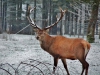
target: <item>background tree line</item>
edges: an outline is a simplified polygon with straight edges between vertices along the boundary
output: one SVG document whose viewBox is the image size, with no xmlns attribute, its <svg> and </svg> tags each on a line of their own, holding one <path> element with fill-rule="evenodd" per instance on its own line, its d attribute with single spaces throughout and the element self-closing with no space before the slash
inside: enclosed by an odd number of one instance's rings
<svg viewBox="0 0 100 75">
<path fill-rule="evenodd" d="M 29 24 L 26 17 L 28 8 L 29 5 L 33 6 L 31 7 L 36 7 L 32 15 L 33 18 L 40 27 L 42 28 L 51 24 L 55 22 L 56 20 L 56 15 L 60 16 L 59 15 L 60 11 L 59 12 L 59 7 L 64 8 L 62 9 L 67 9 L 68 11 L 62 21 L 57 25 L 52 28 L 50 33 L 53 34 L 71 34 L 80 35 L 84 34 L 87 35 L 87 38 L 89 42 L 94 42 L 95 38 L 94 36 L 97 23 L 97 21 L 100 19 L 98 18 L 99 8 L 100 0 L 0 0 L 0 18 L 0 30 L 1 34 L 3 32 L 16 33 L 24 27 L 28 25 Z M 32 30 L 30 26 L 28 27 L 19 33 L 27 34 L 31 34 L 32 32 Z M 82 16 L 80 15 L 84 14 L 83 12 L 82 14 L 83 10 L 85 13 L 86 14 Z M 86 19 L 83 24 L 82 23 L 84 18 Z M 84 25 L 82 25 L 86 22 L 88 24 Z M 84 30 L 82 30 L 82 27 L 84 27 Z M 87 10 L 87 5 L 88 7 L 89 10 Z M 63 33 L 64 28 L 65 30 Z M 85 7 L 83 6 L 86 5 Z"/>
</svg>

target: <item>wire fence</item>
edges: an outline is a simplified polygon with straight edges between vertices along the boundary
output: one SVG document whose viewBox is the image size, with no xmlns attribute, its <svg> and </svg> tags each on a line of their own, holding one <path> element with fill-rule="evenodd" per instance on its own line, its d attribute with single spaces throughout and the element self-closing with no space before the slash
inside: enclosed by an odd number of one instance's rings
<svg viewBox="0 0 100 75">
<path fill-rule="evenodd" d="M 53 65 L 48 63 L 37 61 L 39 60 L 30 59 L 26 61 L 24 61 L 22 62 L 17 65 L 12 64 L 12 65 L 8 63 L 4 64 L 0 64 L 0 75 L 61 75 L 65 75 L 62 69 L 58 66 L 56 69 L 56 70 L 55 74 L 52 73 L 52 71 Z"/>
</svg>

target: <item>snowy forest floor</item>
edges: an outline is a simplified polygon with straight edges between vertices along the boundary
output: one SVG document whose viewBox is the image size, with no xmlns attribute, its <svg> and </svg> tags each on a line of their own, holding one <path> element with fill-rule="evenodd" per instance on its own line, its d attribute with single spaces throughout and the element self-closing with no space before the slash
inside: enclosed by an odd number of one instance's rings
<svg viewBox="0 0 100 75">
<path fill-rule="evenodd" d="M 41 62 L 49 63 L 53 65 L 53 57 L 43 50 L 41 48 L 38 41 L 36 40 L 34 36 L 28 35 L 23 35 L 13 34 L 7 35 L 7 38 L 5 39 L 4 40 L 1 33 L 0 36 L 0 64 L 8 63 L 12 65 L 14 64 L 17 65 L 21 62 L 24 61 L 30 61 L 27 59 L 32 59 L 37 60 Z M 96 37 L 96 41 L 95 43 L 91 43 L 91 48 L 87 57 L 87 59 L 86 59 L 89 64 L 89 75 L 100 75 L 100 39 L 98 39 L 98 36 L 94 36 Z M 81 63 L 77 60 L 69 60 L 67 59 L 68 68 L 71 75 L 80 75 L 82 68 L 81 70 L 82 66 Z M 66 72 L 61 61 L 59 60 L 58 66 L 64 71 L 64 75 L 66 75 Z M 36 74 L 31 74 L 34 75 Z M 60 73 L 59 75 L 61 75 Z M 67 35 L 66 36 L 67 38 Z M 51 68 L 52 70 L 52 67 Z M 1 75 L 1 72 L 0 74 Z"/>
</svg>

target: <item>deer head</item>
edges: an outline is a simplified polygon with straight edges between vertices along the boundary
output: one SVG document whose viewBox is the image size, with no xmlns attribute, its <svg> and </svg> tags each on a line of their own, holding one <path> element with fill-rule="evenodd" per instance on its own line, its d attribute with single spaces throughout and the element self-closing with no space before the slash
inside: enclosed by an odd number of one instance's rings
<svg viewBox="0 0 100 75">
<path fill-rule="evenodd" d="M 28 9 L 28 16 L 27 17 L 30 24 L 33 28 L 33 29 L 36 33 L 36 36 L 37 40 L 42 40 L 45 36 L 43 35 L 47 35 L 49 31 L 49 29 L 56 25 L 57 25 L 57 24 L 63 17 L 66 11 L 67 10 L 62 10 L 62 8 L 60 8 L 60 12 L 61 14 L 59 18 L 56 16 L 57 20 L 56 22 L 42 29 L 37 26 L 30 16 L 30 14 L 35 8 L 36 7 L 32 8 L 29 6 Z"/>
</svg>

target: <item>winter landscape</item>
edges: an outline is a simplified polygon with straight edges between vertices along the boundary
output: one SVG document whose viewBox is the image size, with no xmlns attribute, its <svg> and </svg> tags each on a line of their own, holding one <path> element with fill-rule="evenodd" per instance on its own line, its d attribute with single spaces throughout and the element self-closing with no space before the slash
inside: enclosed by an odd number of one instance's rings
<svg viewBox="0 0 100 75">
<path fill-rule="evenodd" d="M 2 33 L 1 35 L 0 33 L 0 67 L 4 68 L 8 70 L 10 70 L 10 68 L 8 69 L 6 65 L 4 66 L 1 65 L 7 63 L 8 63 L 15 68 L 17 68 L 20 63 L 23 62 L 23 61 L 28 63 L 30 60 L 28 59 L 34 60 L 45 63 L 48 63 L 52 65 L 53 65 L 53 57 L 43 50 L 41 48 L 38 41 L 36 40 L 34 35 L 25 35 L 13 34 L 7 35 L 7 38 L 4 38 Z M 97 35 L 96 37 L 95 35 L 96 41 L 95 43 L 91 43 L 91 48 L 88 55 L 86 60 L 87 60 L 90 66 L 89 67 L 89 75 L 100 75 L 100 38 L 99 40 Z M 82 66 L 81 65 L 79 61 L 77 60 L 67 60 L 68 68 L 71 75 L 80 75 Z M 58 74 L 56 75 L 66 75 L 66 72 L 63 66 L 61 61 L 59 59 L 58 67 L 60 67 L 62 71 L 58 70 Z M 9 75 L 11 74 L 5 73 L 4 74 L 4 70 L 3 72 L 1 68 L 0 71 L 0 75 Z M 38 68 L 42 69 L 46 69 L 48 68 L 44 67 L 41 65 L 42 66 L 38 66 Z M 35 74 L 35 72 L 31 74 L 26 74 L 29 75 L 42 75 L 44 74 Z M 52 70 L 52 67 L 54 66 L 50 66 L 49 69 Z M 37 64 L 38 65 L 36 62 L 34 63 L 33 64 L 33 65 Z M 16 75 L 12 73 L 12 71 L 9 71 L 13 74 L 12 75 Z M 46 74 L 44 75 L 49 75 L 50 74 Z M 68 36 L 66 35 L 66 37 L 70 37 Z M 46 65 L 49 66 L 48 64 Z M 22 75 L 24 74 L 19 74 Z M 51 70 L 50 72 L 52 72 Z"/>
<path fill-rule="evenodd" d="M 55 74 L 52 74 L 53 70 L 53 62 L 54 64 L 53 58 L 50 54 L 41 49 L 39 41 L 35 39 L 34 33 L 30 25 L 33 27 L 35 32 L 40 35 L 45 33 L 42 32 L 49 30 L 47 29 L 50 29 L 50 34 L 54 36 L 55 35 L 59 34 L 69 38 L 83 38 L 85 41 L 87 37 L 87 41 L 91 42 L 91 47 L 86 59 L 89 64 L 89 70 L 88 75 L 100 75 L 100 0 L 0 0 L 0 75 L 67 75 L 67 74 L 60 59 L 58 62 L 58 66 L 57 66 Z M 70 75 L 81 75 L 82 68 L 82 64 L 77 60 L 72 60 L 66 59 Z M 58 51 L 57 56 L 59 56 L 61 51 L 59 51 L 55 48 L 55 43 L 51 46 L 54 41 L 52 40 L 49 44 L 48 48 L 46 49 L 50 48 L 54 52 L 53 54 L 57 52 L 52 49 L 55 49 Z M 56 46 L 60 48 L 62 51 L 61 46 L 65 46 L 63 48 L 65 49 L 65 47 L 67 45 L 61 44 L 61 40 L 59 45 L 58 40 Z M 71 49 L 68 48 L 67 50 L 71 50 L 72 48 L 72 54 L 73 52 L 73 48 L 74 48 L 71 44 Z M 61 54 L 63 55 L 59 57 L 65 57 L 66 54 Z M 80 49 L 80 47 L 74 46 L 78 49 Z M 78 51 L 74 53 L 80 53 L 82 52 Z M 41 28 L 43 29 L 41 31 L 40 27 Z M 47 43 L 47 39 L 45 39 L 46 41 Z M 62 53 L 66 53 L 68 52 L 64 52 Z M 71 54 L 71 51 L 67 51 L 70 52 Z M 79 56 L 74 55 L 77 57 Z M 80 62 L 84 62 L 84 59 L 83 61 Z M 44 42 L 43 39 L 42 42 Z M 37 39 L 39 38 L 38 36 Z M 76 42 L 75 43 L 77 46 Z M 83 45 L 78 45 L 81 46 Z M 86 55 L 86 50 L 85 53 Z"/>
</svg>

